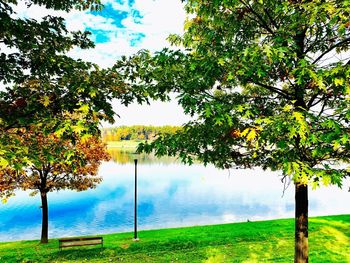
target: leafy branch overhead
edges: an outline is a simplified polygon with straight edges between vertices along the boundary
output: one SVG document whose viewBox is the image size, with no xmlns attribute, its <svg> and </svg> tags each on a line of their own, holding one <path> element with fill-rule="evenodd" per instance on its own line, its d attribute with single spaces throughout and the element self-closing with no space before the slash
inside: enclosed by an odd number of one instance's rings
<svg viewBox="0 0 350 263">
<path fill-rule="evenodd" d="M 25 161 L 26 153 L 23 147 L 15 143 L 11 137 L 15 131 L 35 125 L 41 128 L 45 134 L 54 133 L 58 136 L 69 137 L 96 135 L 100 133 L 98 124 L 102 121 L 114 122 L 114 112 L 110 101 L 115 98 L 127 106 L 134 98 L 129 87 L 119 75 L 111 69 L 101 69 L 97 65 L 68 57 L 67 52 L 75 48 L 81 49 L 94 48 L 94 43 L 89 39 L 90 32 L 68 32 L 63 18 L 54 16 L 46 16 L 39 21 L 34 19 L 20 17 L 14 11 L 17 1 L 0 1 L 0 43 L 1 47 L 0 56 L 0 168 L 14 163 L 16 157 L 21 155 Z M 85 9 L 100 10 L 102 6 L 101 2 L 97 0 L 80 1 L 76 0 L 52 1 L 38 0 L 26 1 L 27 6 L 34 5 L 39 5 L 57 10 L 69 11 L 74 8 L 81 10 Z"/>
<path fill-rule="evenodd" d="M 261 167 L 265 169 L 280 170 L 302 184 L 310 184 L 314 187 L 331 184 L 341 185 L 342 179 L 349 175 L 350 144 L 349 140 L 350 100 L 350 24 L 348 19 L 350 11 L 350 1 L 247 1 L 243 0 L 227 1 L 186 0 L 186 10 L 190 15 L 185 24 L 184 36 L 172 35 L 168 38 L 173 45 L 182 46 L 181 50 L 165 49 L 153 55 L 145 51 L 141 51 L 127 61 L 118 65 L 120 74 L 134 83 L 136 89 L 163 98 L 165 93 L 177 92 L 179 102 L 186 112 L 196 118 L 175 135 L 164 136 L 151 143 L 142 145 L 140 149 L 148 152 L 155 150 L 158 155 L 179 155 L 183 161 L 190 163 L 194 157 L 222 168 L 237 167 Z"/>
<path fill-rule="evenodd" d="M 183 36 L 172 35 L 168 38 L 173 45 L 180 46 L 180 50 L 165 49 L 153 55 L 144 50 L 129 59 L 116 64 L 120 74 L 133 83 L 135 90 L 164 99 L 165 95 L 175 91 L 178 95 L 178 102 L 193 119 L 174 135 L 162 136 L 153 142 L 142 144 L 138 150 L 148 152 L 155 151 L 157 155 L 169 155 L 178 156 L 185 162 L 191 164 L 195 158 L 222 168 L 260 168 L 281 171 L 284 176 L 292 178 L 295 184 L 295 263 L 308 262 L 308 184 L 315 188 L 321 185 L 333 184 L 341 186 L 344 178 L 350 176 L 350 143 L 349 138 L 350 124 L 350 25 L 349 21 L 350 1 L 324 1 L 258 0 L 254 1 L 240 0 L 223 1 L 189 0 L 184 2 L 189 17 L 185 24 L 185 32 Z"/>
</svg>

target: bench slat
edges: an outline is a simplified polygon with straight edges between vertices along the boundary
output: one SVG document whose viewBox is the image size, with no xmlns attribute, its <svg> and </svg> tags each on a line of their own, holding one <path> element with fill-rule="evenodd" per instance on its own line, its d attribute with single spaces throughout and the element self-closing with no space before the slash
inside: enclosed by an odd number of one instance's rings
<svg viewBox="0 0 350 263">
<path fill-rule="evenodd" d="M 58 240 L 61 242 L 75 241 L 86 240 L 97 240 L 97 239 L 101 240 L 104 238 L 100 237 L 80 237 L 78 238 L 62 238 Z"/>
<path fill-rule="evenodd" d="M 94 245 L 103 244 L 99 241 L 95 242 L 89 241 L 86 241 L 82 242 L 75 242 L 63 243 L 62 242 L 61 247 L 66 247 L 80 245 Z"/>
<path fill-rule="evenodd" d="M 59 248 L 61 249 L 65 247 L 81 246 L 88 245 L 97 245 L 101 244 L 103 247 L 103 238 L 101 237 L 82 237 L 80 238 L 65 238 L 59 239 Z"/>
</svg>

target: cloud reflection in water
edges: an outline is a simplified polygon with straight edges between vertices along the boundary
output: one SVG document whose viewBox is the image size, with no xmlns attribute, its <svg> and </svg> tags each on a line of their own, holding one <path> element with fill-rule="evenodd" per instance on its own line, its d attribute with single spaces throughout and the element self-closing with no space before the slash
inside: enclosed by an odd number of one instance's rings
<svg viewBox="0 0 350 263">
<path fill-rule="evenodd" d="M 293 217 L 294 211 L 294 190 L 292 185 L 287 189 L 282 198 L 283 186 L 277 173 L 265 172 L 261 170 L 234 170 L 228 171 L 218 170 L 211 166 L 205 167 L 199 164 L 188 166 L 183 165 L 171 158 L 156 159 L 151 156 L 135 155 L 130 152 L 114 152 L 114 161 L 104 163 L 100 168 L 100 174 L 105 178 L 97 188 L 82 192 L 65 191 L 49 193 L 49 237 L 58 237 L 129 231 L 133 229 L 134 168 L 133 159 L 139 158 L 138 206 L 139 212 L 139 229 L 149 229 L 182 226 L 197 225 L 277 218 Z M 38 196 L 30 198 L 26 192 L 20 192 L 6 204 L 0 205 L 0 240 L 38 239 L 40 235 L 41 221 L 40 200 Z M 350 209 L 345 200 L 349 200 L 350 194 L 345 189 L 350 186 L 348 180 L 343 190 L 333 187 L 322 188 L 318 190 L 309 192 L 310 216 L 332 214 L 350 214 Z M 116 159 L 123 160 L 117 164 Z"/>
</svg>

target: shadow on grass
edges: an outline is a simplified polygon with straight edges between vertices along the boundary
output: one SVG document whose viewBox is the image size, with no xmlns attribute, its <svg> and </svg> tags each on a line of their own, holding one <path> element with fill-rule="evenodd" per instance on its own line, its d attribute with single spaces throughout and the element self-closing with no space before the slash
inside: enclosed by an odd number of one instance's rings
<svg viewBox="0 0 350 263">
<path fill-rule="evenodd" d="M 50 253 L 51 257 L 57 260 L 63 259 L 70 260 L 75 260 L 94 259 L 100 259 L 108 256 L 106 252 L 106 251 L 110 250 L 104 247 L 97 247 L 93 248 L 89 247 L 81 247 L 77 248 L 67 248 L 60 250 L 59 249 L 55 252 Z"/>
<path fill-rule="evenodd" d="M 152 262 L 153 258 L 165 257 L 165 261 L 171 260 L 172 256 L 175 258 L 181 256 L 177 251 L 182 251 L 183 255 L 197 251 L 192 257 L 197 256 L 202 247 L 205 247 L 209 244 L 199 242 L 187 241 L 183 240 L 163 242 L 158 242 L 153 240 L 152 242 L 141 242 L 133 243 L 132 241 L 128 242 L 121 242 L 118 244 L 110 244 L 102 248 L 98 247 L 94 248 L 88 247 L 82 247 L 64 248 L 63 250 L 51 251 L 49 256 L 49 260 L 55 260 L 55 262 L 66 261 L 74 261 L 81 262 L 85 260 L 92 261 L 106 262 L 112 259 L 115 261 L 119 259 L 129 261 L 127 260 L 137 259 L 141 262 Z M 203 254 L 201 258 L 205 258 L 205 254 Z"/>
</svg>

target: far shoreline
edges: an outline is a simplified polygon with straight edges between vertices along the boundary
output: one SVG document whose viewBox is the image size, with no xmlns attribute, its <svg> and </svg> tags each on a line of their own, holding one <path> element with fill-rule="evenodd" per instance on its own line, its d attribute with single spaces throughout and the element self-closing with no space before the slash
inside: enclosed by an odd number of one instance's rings
<svg viewBox="0 0 350 263">
<path fill-rule="evenodd" d="M 120 141 L 111 141 L 105 142 L 107 146 L 108 150 L 109 148 L 122 149 L 126 149 L 124 148 L 132 149 L 136 149 L 139 143 L 146 142 L 144 141 L 126 140 L 122 140 Z"/>
</svg>

